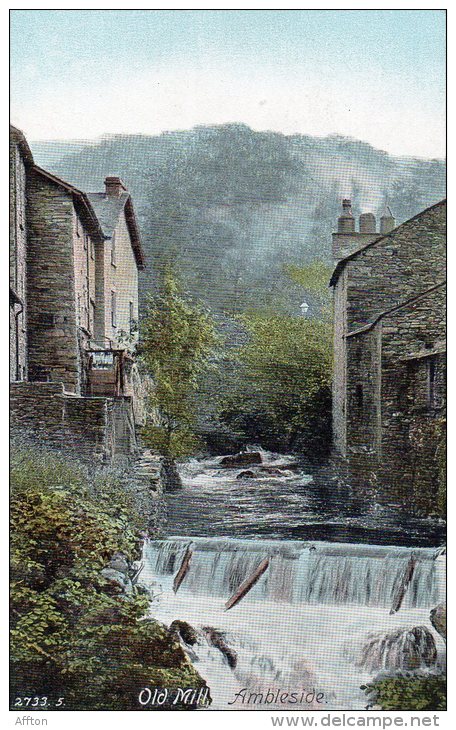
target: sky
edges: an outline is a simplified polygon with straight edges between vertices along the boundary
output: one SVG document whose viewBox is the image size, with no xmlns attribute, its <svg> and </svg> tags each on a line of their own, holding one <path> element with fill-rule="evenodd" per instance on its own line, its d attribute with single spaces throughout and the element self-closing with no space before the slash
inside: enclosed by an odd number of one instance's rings
<svg viewBox="0 0 456 730">
<path fill-rule="evenodd" d="M 50 139 L 94 139 L 104 134 L 153 134 L 205 124 L 244 123 L 255 129 L 320 136 L 339 134 L 358 138 L 392 154 L 442 158 L 445 154 L 445 12 L 441 10 L 243 10 L 12 10 L 11 15 L 11 120 L 32 141 Z"/>
</svg>

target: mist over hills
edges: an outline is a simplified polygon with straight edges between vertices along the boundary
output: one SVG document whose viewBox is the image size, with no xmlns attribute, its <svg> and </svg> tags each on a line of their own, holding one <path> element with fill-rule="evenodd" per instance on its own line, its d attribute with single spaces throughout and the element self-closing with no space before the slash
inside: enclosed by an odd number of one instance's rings
<svg viewBox="0 0 456 730">
<path fill-rule="evenodd" d="M 187 288 L 217 312 L 231 313 L 249 308 L 273 307 L 282 311 L 297 312 L 304 292 L 283 273 L 283 264 L 303 264 L 317 259 L 330 263 L 331 234 L 339 214 L 341 197 L 351 197 L 355 214 L 371 211 L 380 216 L 386 203 L 391 207 L 398 224 L 445 196 L 445 165 L 444 161 L 394 157 L 364 142 L 335 135 L 323 138 L 254 131 L 242 124 L 227 124 L 166 133 L 157 136 L 137 135 L 107 136 L 93 142 L 37 142 L 30 145 L 37 163 L 87 192 L 101 190 L 106 175 L 120 175 L 133 195 L 148 265 L 141 279 L 142 295 L 152 286 L 157 273 L 169 261 L 179 271 Z"/>
</svg>

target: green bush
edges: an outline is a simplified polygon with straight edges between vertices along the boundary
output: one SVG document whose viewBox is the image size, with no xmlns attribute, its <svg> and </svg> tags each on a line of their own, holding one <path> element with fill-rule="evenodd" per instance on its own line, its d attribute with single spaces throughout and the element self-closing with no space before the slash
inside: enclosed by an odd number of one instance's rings
<svg viewBox="0 0 456 730">
<path fill-rule="evenodd" d="M 11 478 L 11 691 L 13 708 L 18 697 L 48 697 L 50 710 L 60 697 L 65 699 L 61 709 L 112 710 L 129 710 L 142 709 L 138 702 L 138 694 L 144 686 L 177 687 L 202 687 L 204 683 L 189 662 L 179 644 L 161 624 L 146 617 L 149 605 L 145 597 L 137 593 L 127 596 L 106 580 L 100 572 L 114 552 L 123 552 L 130 561 L 139 557 L 136 526 L 141 524 L 116 476 L 104 473 L 89 481 L 86 471 L 54 456 L 37 453 L 18 453 L 13 458 Z"/>
<path fill-rule="evenodd" d="M 236 371 L 220 402 L 220 419 L 230 429 L 248 441 L 261 444 L 268 449 L 300 452 L 310 459 L 321 461 L 328 457 L 331 440 L 331 389 L 332 363 L 331 327 L 327 321 L 256 313 L 252 315 L 244 315 L 240 320 L 248 335 L 248 343 L 236 351 L 237 363 Z"/>
<path fill-rule="evenodd" d="M 430 675 L 426 676 L 403 676 L 383 678 L 363 687 L 369 699 L 369 706 L 380 706 L 382 710 L 446 710 L 446 677 L 442 675 Z"/>
</svg>

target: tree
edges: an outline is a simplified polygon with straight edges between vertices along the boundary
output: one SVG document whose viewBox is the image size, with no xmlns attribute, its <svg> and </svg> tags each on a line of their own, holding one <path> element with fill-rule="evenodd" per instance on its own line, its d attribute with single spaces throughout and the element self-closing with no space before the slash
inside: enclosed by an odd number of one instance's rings
<svg viewBox="0 0 456 730">
<path fill-rule="evenodd" d="M 331 403 L 330 389 L 332 352 L 331 343 L 331 328 L 329 323 L 297 317 L 256 314 L 240 317 L 249 334 L 249 343 L 239 350 L 238 357 L 240 370 L 236 384 L 222 402 L 221 417 L 224 422 L 236 431 L 270 448 L 304 452 L 310 458 L 320 460 L 326 456 L 330 442 L 330 425 Z"/>
<path fill-rule="evenodd" d="M 302 287 L 306 294 L 312 300 L 313 308 L 318 314 L 318 318 L 329 322 L 332 317 L 331 297 L 329 283 L 331 277 L 332 269 L 325 263 L 319 260 L 315 260 L 304 266 L 289 265 L 285 266 L 285 271 L 291 280 Z"/>
<path fill-rule="evenodd" d="M 150 412 L 155 414 L 144 429 L 144 441 L 153 449 L 172 459 L 184 456 L 194 452 L 197 442 L 194 432 L 195 412 L 194 396 L 198 388 L 198 378 L 213 365 L 213 357 L 217 342 L 214 326 L 209 314 L 185 295 L 174 275 L 168 271 L 165 275 L 162 290 L 150 296 L 145 317 L 142 323 L 140 351 L 143 363 L 153 379 L 153 387 L 150 399 Z"/>
</svg>

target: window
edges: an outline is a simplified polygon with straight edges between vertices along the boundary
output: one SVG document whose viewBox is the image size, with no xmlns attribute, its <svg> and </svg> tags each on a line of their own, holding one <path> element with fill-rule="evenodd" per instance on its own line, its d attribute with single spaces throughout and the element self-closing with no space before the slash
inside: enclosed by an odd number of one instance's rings
<svg viewBox="0 0 456 730">
<path fill-rule="evenodd" d="M 129 327 L 130 335 L 133 334 L 135 322 L 134 313 L 134 307 L 133 302 L 129 301 Z"/>
<path fill-rule="evenodd" d="M 55 314 L 51 313 L 41 312 L 38 317 L 38 322 L 40 326 L 45 327 L 54 327 L 56 323 L 56 318 Z"/>
<path fill-rule="evenodd" d="M 95 317 L 95 305 L 94 301 L 90 298 L 90 314 L 89 329 L 92 334 L 94 333 Z"/>
<path fill-rule="evenodd" d="M 116 310 L 116 293 L 115 291 L 111 291 L 111 323 L 112 327 L 116 327 L 117 325 Z"/>
<path fill-rule="evenodd" d="M 116 264 L 116 247 L 115 232 L 113 232 L 111 240 L 111 263 L 114 267 Z"/>
<path fill-rule="evenodd" d="M 428 389 L 427 396 L 428 405 L 431 409 L 436 406 L 436 363 L 435 358 L 430 358 L 428 361 L 428 377 L 427 382 L 428 386 L 427 391 Z"/>
<path fill-rule="evenodd" d="M 90 257 L 93 261 L 95 258 L 95 249 L 93 240 L 90 236 L 89 241 L 90 253 Z"/>
<path fill-rule="evenodd" d="M 361 413 L 363 409 L 363 388 L 362 384 L 358 383 L 356 386 L 356 406 L 359 412 Z"/>
<path fill-rule="evenodd" d="M 87 250 L 88 246 L 88 237 L 86 232 L 84 232 L 83 235 L 83 242 L 84 250 Z"/>
</svg>

